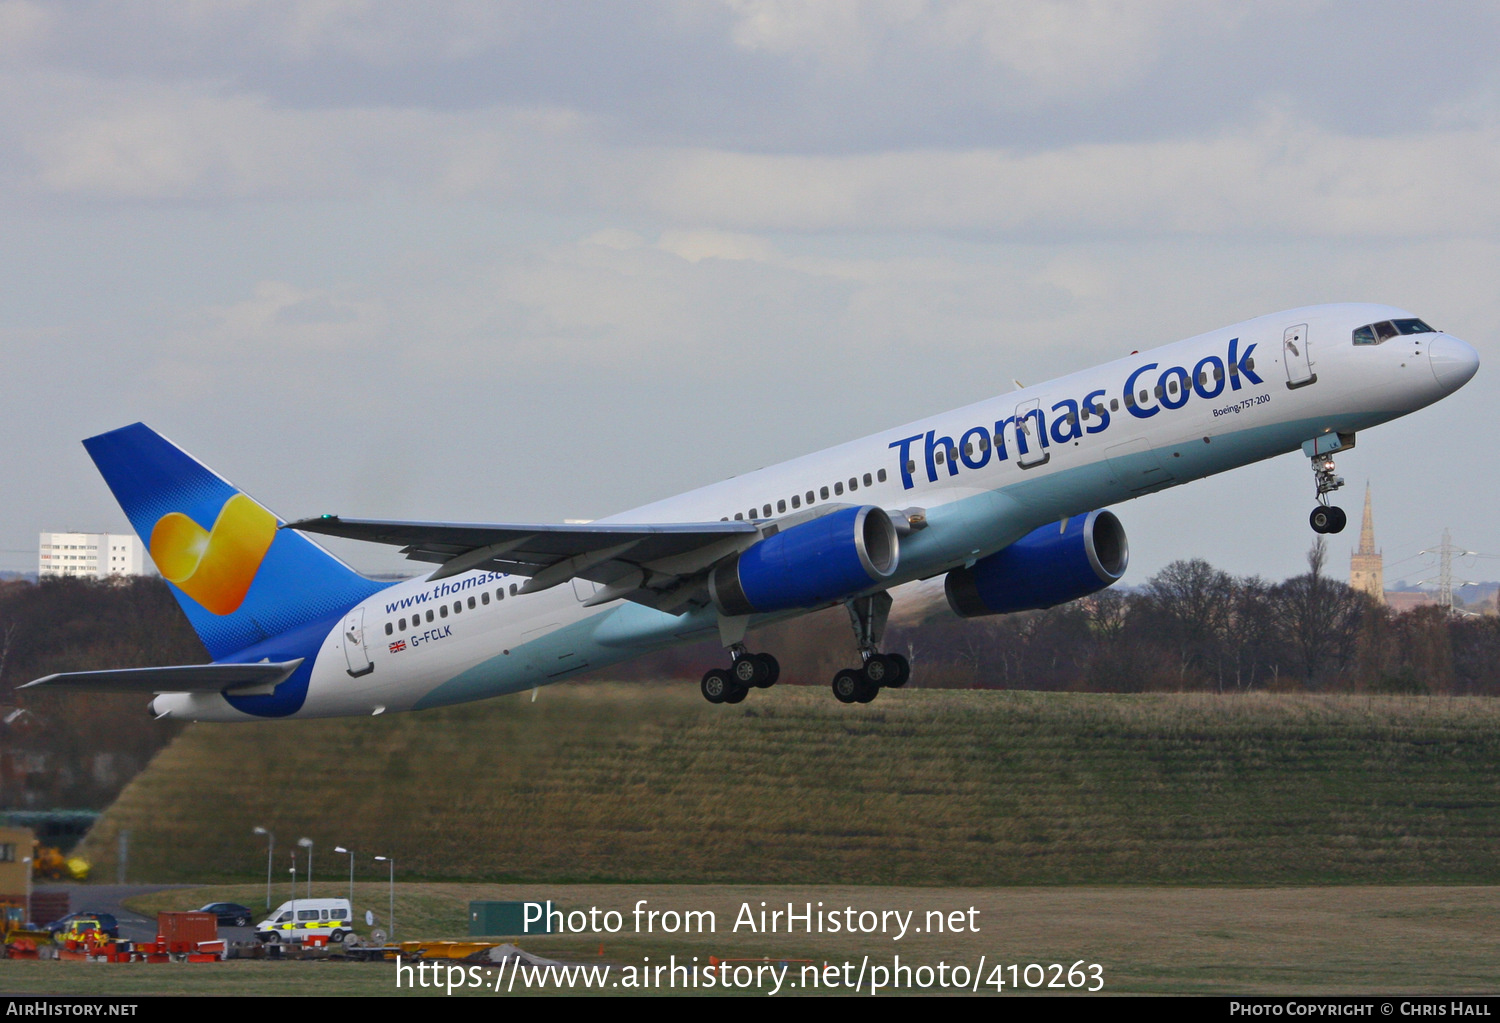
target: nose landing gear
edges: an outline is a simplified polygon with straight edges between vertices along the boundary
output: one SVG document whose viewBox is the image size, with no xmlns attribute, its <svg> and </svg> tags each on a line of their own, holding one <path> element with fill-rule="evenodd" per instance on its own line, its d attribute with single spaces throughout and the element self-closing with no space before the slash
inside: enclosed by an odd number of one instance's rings
<svg viewBox="0 0 1500 1023">
<path fill-rule="evenodd" d="M 1347 517 L 1343 509 L 1335 506 L 1324 506 L 1320 505 L 1311 512 L 1309 518 L 1311 527 L 1315 532 L 1323 534 L 1340 532 L 1346 527 Z"/>
<path fill-rule="evenodd" d="M 1344 479 L 1336 475 L 1334 459 L 1331 454 L 1315 454 L 1311 458 L 1318 504 L 1310 513 L 1309 520 L 1312 529 L 1318 534 L 1337 533 L 1343 530 L 1347 522 L 1346 513 L 1340 508 L 1329 504 L 1327 495 L 1345 485 Z"/>
</svg>

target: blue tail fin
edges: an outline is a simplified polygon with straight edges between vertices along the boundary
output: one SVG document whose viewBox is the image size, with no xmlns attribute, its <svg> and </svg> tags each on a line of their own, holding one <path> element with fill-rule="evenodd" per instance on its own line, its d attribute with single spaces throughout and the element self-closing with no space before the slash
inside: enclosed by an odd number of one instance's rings
<svg viewBox="0 0 1500 1023">
<path fill-rule="evenodd" d="M 187 615 L 189 621 L 215 660 L 310 622 L 339 615 L 385 585 L 361 576 L 300 533 L 279 529 L 280 519 L 175 445 L 140 422 L 87 439 L 83 443 Z"/>
</svg>

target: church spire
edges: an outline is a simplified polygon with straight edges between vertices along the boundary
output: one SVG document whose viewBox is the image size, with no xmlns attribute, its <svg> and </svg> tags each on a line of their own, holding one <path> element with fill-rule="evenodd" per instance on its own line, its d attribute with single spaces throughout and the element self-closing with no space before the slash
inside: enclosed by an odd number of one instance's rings
<svg viewBox="0 0 1500 1023">
<path fill-rule="evenodd" d="M 1367 486 L 1364 504 L 1363 517 L 1359 546 L 1356 553 L 1362 555 L 1372 555 L 1377 553 L 1374 544 L 1374 538 L 1371 493 L 1370 485 L 1367 480 Z"/>
<path fill-rule="evenodd" d="M 1358 549 L 1351 556 L 1350 587 L 1368 594 L 1379 602 L 1384 603 L 1383 572 L 1383 560 L 1380 552 L 1376 549 L 1374 539 L 1371 489 L 1367 481 L 1363 519 Z"/>
</svg>

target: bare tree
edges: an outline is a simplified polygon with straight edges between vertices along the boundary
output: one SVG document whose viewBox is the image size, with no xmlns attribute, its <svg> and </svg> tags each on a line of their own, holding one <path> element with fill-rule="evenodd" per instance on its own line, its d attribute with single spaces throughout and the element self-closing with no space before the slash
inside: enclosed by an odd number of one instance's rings
<svg viewBox="0 0 1500 1023">
<path fill-rule="evenodd" d="M 1144 596 L 1144 608 L 1153 620 L 1161 640 L 1170 643 L 1175 650 L 1179 682 L 1185 684 L 1193 674 L 1200 672 L 1211 677 L 1217 688 L 1223 689 L 1225 654 L 1228 648 L 1236 601 L 1236 588 L 1234 578 L 1200 559 L 1172 562 L 1148 582 Z"/>
<path fill-rule="evenodd" d="M 1325 540 L 1319 536 L 1307 554 L 1308 574 L 1287 580 L 1272 590 L 1273 611 L 1285 641 L 1296 655 L 1305 684 L 1311 688 L 1322 688 L 1331 673 L 1347 665 L 1355 654 L 1361 623 L 1368 607 L 1368 598 L 1344 584 L 1327 578 L 1323 573 L 1327 553 Z"/>
</svg>

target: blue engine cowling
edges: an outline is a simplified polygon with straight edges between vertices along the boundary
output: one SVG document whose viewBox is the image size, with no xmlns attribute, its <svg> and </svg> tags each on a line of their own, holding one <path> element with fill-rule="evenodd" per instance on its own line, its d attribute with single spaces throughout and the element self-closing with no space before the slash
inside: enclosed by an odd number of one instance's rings
<svg viewBox="0 0 1500 1023">
<path fill-rule="evenodd" d="M 709 576 L 710 595 L 722 614 L 734 616 L 811 607 L 840 600 L 892 576 L 899 563 L 899 539 L 889 515 L 882 508 L 869 506 L 841 509 L 782 530 L 717 565 Z"/>
<path fill-rule="evenodd" d="M 1128 563 L 1128 545 L 1122 525 L 1110 511 L 1098 510 L 1083 516 L 1076 516 L 1034 530 L 1013 544 L 968 566 L 948 572 L 944 586 L 950 607 L 957 615 L 967 618 L 1051 607 L 1099 591 L 1122 578 Z"/>
</svg>

